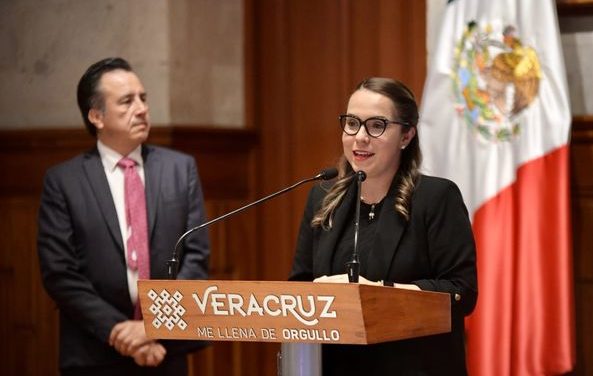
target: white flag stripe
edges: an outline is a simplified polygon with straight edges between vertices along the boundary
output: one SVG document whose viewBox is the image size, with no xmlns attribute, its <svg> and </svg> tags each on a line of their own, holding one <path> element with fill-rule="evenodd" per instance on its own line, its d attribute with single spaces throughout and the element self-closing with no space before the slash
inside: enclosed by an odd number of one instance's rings
<svg viewBox="0 0 593 376">
<path fill-rule="evenodd" d="M 472 215 L 482 204 L 515 181 L 517 168 L 528 161 L 537 158 L 566 143 L 569 136 L 570 116 L 563 59 L 560 53 L 560 40 L 553 1 L 471 1 L 457 0 L 445 8 L 445 14 L 439 34 L 424 92 L 419 130 L 422 148 L 425 152 L 424 171 L 430 174 L 448 177 L 459 185 Z M 480 139 L 474 127 L 469 126 L 456 108 L 457 99 L 452 88 L 456 47 L 470 21 L 475 21 L 478 28 L 491 27 L 490 37 L 502 40 L 502 33 L 506 26 L 514 26 L 523 47 L 532 48 L 537 55 L 541 69 L 538 94 L 533 101 L 512 120 L 519 125 L 519 135 L 507 141 L 492 142 Z"/>
</svg>

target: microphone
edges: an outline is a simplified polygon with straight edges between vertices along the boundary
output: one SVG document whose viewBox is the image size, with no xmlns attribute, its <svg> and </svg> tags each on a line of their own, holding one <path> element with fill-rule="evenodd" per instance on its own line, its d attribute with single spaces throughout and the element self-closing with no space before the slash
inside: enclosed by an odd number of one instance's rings
<svg viewBox="0 0 593 376">
<path fill-rule="evenodd" d="M 256 201 L 225 214 L 204 223 L 187 231 L 181 235 L 175 245 L 171 259 L 167 261 L 168 275 L 169 279 L 176 279 L 178 271 L 180 259 L 180 249 L 183 242 L 187 236 L 194 232 L 204 228 L 212 224 L 251 207 L 275 197 L 291 190 L 307 182 L 318 180 L 330 180 L 334 178 L 339 174 L 336 168 L 326 168 L 313 177 L 302 180 L 288 187 L 264 197 Z"/>
<path fill-rule="evenodd" d="M 351 260 L 346 263 L 346 267 L 349 281 L 351 283 L 358 283 L 359 279 L 360 269 L 360 265 L 358 251 L 358 240 L 360 217 L 361 186 L 363 181 L 366 180 L 366 173 L 363 171 L 359 171 L 356 173 L 357 189 L 357 195 L 355 217 L 354 248 Z"/>
</svg>

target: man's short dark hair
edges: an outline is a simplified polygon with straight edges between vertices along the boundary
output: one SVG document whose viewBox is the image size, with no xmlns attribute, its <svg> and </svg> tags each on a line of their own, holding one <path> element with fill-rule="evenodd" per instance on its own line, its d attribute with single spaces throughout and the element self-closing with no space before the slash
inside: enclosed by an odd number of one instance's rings
<svg viewBox="0 0 593 376">
<path fill-rule="evenodd" d="M 104 99 L 98 88 L 99 83 L 101 78 L 104 73 L 119 69 L 127 71 L 132 71 L 130 64 L 124 59 L 117 57 L 102 59 L 95 63 L 88 68 L 79 81 L 77 89 L 77 99 L 79 108 L 85 125 L 88 131 L 96 138 L 97 128 L 88 120 L 88 114 L 91 109 L 95 108 L 103 110 L 104 106 Z"/>
</svg>

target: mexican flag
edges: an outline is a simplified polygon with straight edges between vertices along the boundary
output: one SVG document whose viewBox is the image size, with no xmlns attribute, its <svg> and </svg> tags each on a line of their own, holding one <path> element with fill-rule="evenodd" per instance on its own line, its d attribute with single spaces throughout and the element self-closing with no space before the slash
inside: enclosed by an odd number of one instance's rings
<svg viewBox="0 0 593 376">
<path fill-rule="evenodd" d="M 571 235 L 569 193 L 568 145 L 571 117 L 554 0 L 500 0 L 494 1 L 450 0 L 445 9 L 424 91 L 419 132 L 426 173 L 449 178 L 459 185 L 469 210 L 477 246 L 479 298 L 475 311 L 465 320 L 469 375 L 555 375 L 570 371 L 575 363 Z"/>
</svg>

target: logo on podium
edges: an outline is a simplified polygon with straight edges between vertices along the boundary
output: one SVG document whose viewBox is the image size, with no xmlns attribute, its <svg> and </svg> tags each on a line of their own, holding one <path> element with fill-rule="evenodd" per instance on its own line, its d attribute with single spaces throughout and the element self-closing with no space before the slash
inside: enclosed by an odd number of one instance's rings
<svg viewBox="0 0 593 376">
<path fill-rule="evenodd" d="M 152 289 L 147 294 L 152 303 L 148 310 L 155 316 L 151 323 L 157 329 L 164 325 L 170 332 L 176 326 L 182 330 L 185 330 L 188 326 L 182 317 L 185 314 L 186 310 L 181 304 L 183 296 L 177 289 L 172 295 L 165 289 L 161 290 L 160 294 Z"/>
</svg>

